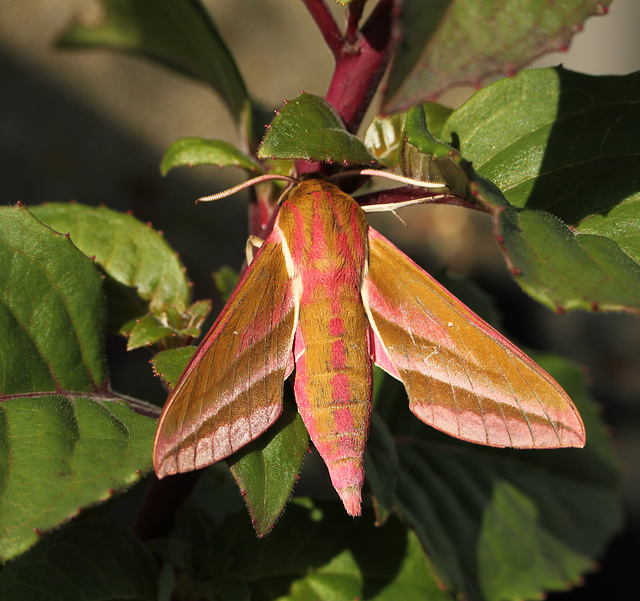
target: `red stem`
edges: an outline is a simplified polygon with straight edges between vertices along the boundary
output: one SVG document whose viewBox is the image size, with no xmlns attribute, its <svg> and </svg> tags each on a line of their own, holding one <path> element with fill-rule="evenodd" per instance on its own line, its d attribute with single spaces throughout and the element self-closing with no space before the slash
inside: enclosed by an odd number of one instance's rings
<svg viewBox="0 0 640 601">
<path fill-rule="evenodd" d="M 355 133 L 360 125 L 375 92 L 385 72 L 391 56 L 395 39 L 394 34 L 398 11 L 399 0 L 380 0 L 353 44 L 344 43 L 336 58 L 336 65 L 326 98 L 336 109 L 342 118 L 348 131 Z M 309 4 L 312 0 L 304 0 Z"/>
<path fill-rule="evenodd" d="M 347 15 L 347 25 L 344 38 L 345 36 L 346 43 L 352 45 L 357 41 L 358 33 L 358 25 L 360 21 L 366 0 L 353 0 L 347 7 L 346 17 Z"/>
<path fill-rule="evenodd" d="M 337 60 L 342 50 L 344 42 L 343 37 L 332 15 L 323 0 L 303 0 L 310 14 L 316 23 L 329 49 Z"/>
</svg>

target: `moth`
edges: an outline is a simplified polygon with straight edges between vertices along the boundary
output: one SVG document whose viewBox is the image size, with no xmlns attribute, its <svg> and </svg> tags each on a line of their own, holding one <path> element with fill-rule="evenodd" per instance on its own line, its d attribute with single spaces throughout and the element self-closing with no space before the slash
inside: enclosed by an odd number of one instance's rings
<svg viewBox="0 0 640 601">
<path fill-rule="evenodd" d="M 326 180 L 310 179 L 298 183 L 283 200 L 273 228 L 170 395 L 159 421 L 154 446 L 154 466 L 158 477 L 202 468 L 229 456 L 261 435 L 281 414 L 284 382 L 293 373 L 296 404 L 314 445 L 328 467 L 332 483 L 350 516 L 360 515 L 364 476 L 363 461 L 371 414 L 372 372 L 374 363 L 404 384 L 411 410 L 422 422 L 462 440 L 498 447 L 536 448 L 581 447 L 585 442 L 585 429 L 576 407 L 557 382 L 525 354 L 453 296 L 382 235 L 368 225 L 364 211 L 354 199 Z"/>
</svg>

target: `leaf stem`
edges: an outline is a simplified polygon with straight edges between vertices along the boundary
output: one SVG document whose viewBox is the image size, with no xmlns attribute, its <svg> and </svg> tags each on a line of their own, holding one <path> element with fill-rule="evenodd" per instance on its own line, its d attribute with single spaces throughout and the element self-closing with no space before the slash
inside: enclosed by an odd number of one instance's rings
<svg viewBox="0 0 640 601">
<path fill-rule="evenodd" d="M 336 58 L 336 65 L 326 98 L 334 107 L 342 118 L 348 131 L 355 133 L 360 125 L 389 62 L 395 40 L 394 34 L 398 11 L 399 0 L 380 0 L 353 43 L 343 43 L 339 55 L 332 49 Z M 309 4 L 310 0 L 304 0 Z"/>
<path fill-rule="evenodd" d="M 344 39 L 335 20 L 323 0 L 303 0 L 304 3 L 311 16 L 314 20 L 324 39 L 326 44 L 337 60 L 342 52 L 344 43 Z"/>
</svg>

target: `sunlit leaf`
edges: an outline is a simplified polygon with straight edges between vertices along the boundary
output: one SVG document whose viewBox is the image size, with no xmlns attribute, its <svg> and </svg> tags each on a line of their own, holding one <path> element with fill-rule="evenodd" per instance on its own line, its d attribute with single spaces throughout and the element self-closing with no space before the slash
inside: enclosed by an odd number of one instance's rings
<svg viewBox="0 0 640 601">
<path fill-rule="evenodd" d="M 404 0 L 399 22 L 403 33 L 391 70 L 383 102 L 384 113 L 398 112 L 421 102 L 435 98 L 445 90 L 456 85 L 478 85 L 489 76 L 503 76 L 510 75 L 543 53 L 567 47 L 572 36 L 582 28 L 582 23 L 591 15 L 605 12 L 612 0 L 595 3 L 590 0 L 557 0 L 553 2 L 542 2 L 538 0 L 523 0 L 519 2 L 488 2 L 484 0 Z"/>
</svg>

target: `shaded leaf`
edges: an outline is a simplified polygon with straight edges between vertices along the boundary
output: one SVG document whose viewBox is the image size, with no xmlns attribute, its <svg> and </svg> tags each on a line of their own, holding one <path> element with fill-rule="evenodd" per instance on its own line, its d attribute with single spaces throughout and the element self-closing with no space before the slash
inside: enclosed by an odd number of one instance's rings
<svg viewBox="0 0 640 601">
<path fill-rule="evenodd" d="M 295 404 L 290 386 L 286 386 L 284 410 L 278 421 L 264 434 L 227 460 L 230 468 L 250 512 L 253 524 L 257 534 L 262 536 L 268 533 L 282 512 L 290 496 L 309 446 L 309 436 Z"/>
<path fill-rule="evenodd" d="M 55 527 L 78 513 L 82 508 L 104 500 L 138 480 L 151 466 L 151 445 L 156 421 L 133 411 L 155 415 L 153 408 L 132 399 L 123 399 L 109 390 L 103 358 L 105 319 L 102 279 L 94 264 L 71 243 L 68 237 L 45 226 L 24 208 L 1 208 L 0 213 L 0 369 L 0 507 L 0 561 L 14 557 L 36 542 L 40 534 Z"/>
<path fill-rule="evenodd" d="M 516 211 L 507 204 L 499 190 L 486 180 L 477 179 L 472 185 L 473 195 L 494 213 L 496 235 L 518 284 L 532 297 L 558 312 L 573 309 L 640 312 L 640 266 L 621 250 L 615 242 L 603 236 L 577 234 L 551 214 L 540 211 Z"/>
<path fill-rule="evenodd" d="M 213 277 L 217 292 L 220 296 L 222 302 L 225 303 L 229 300 L 238 280 L 238 272 L 229 266 L 223 266 L 215 272 L 214 271 Z"/>
<path fill-rule="evenodd" d="M 116 601 L 126 599 L 130 601 L 153 601 L 157 599 L 157 570 L 153 558 L 138 539 L 118 524 L 93 521 L 83 521 L 72 525 L 45 538 L 38 546 L 6 566 L 0 573 L 0 597 L 7 600 L 34 601 Z"/>
<path fill-rule="evenodd" d="M 366 481 L 370 486 L 377 518 L 377 525 L 381 525 L 387 520 L 393 509 L 398 472 L 398 457 L 393 437 L 382 419 L 381 419 L 375 411 L 371 413 L 371 420 L 364 461 Z M 385 373 L 380 376 L 386 377 Z"/>
<path fill-rule="evenodd" d="M 367 511 L 362 519 L 354 520 L 345 515 L 343 507 L 337 503 L 312 503 L 306 499 L 292 502 L 277 528 L 266 539 L 258 540 L 243 514 L 230 517 L 217 529 L 192 510 L 182 514 L 181 530 L 186 530 L 185 539 L 192 545 L 182 562 L 192 579 L 190 590 L 210 600 L 252 599 L 263 601 L 274 599 L 293 601 L 328 601 L 359 598 L 375 601 L 425 601 L 444 601 L 452 598 L 439 589 L 432 575 L 431 567 L 414 534 L 392 517 L 382 528 L 371 528 L 372 514 Z M 191 522 L 185 529 L 184 524 L 187 520 Z"/>
<path fill-rule="evenodd" d="M 361 140 L 348 132 L 334 108 L 323 98 L 310 94 L 304 93 L 296 98 L 286 103 L 276 115 L 268 129 L 258 151 L 258 157 L 264 159 L 302 159 L 348 164 L 375 164 L 376 160 L 369 152 Z"/>
<path fill-rule="evenodd" d="M 202 80 L 212 86 L 224 100 L 237 123 L 243 123 L 248 119 L 249 107 L 248 95 L 240 73 L 214 22 L 198 0 L 185 0 L 178 2 L 171 0 L 101 0 L 105 13 L 104 20 L 95 24 L 73 23 L 58 40 L 58 45 L 65 47 L 86 47 L 97 46 L 144 55 L 189 76 Z"/>
<path fill-rule="evenodd" d="M 618 467 L 609 442 L 594 406 L 589 402 L 582 375 L 575 367 L 557 358 L 536 357 L 541 366 L 552 374 L 566 390 L 579 408 L 587 429 L 587 446 L 583 449 L 529 451 L 488 448 L 461 442 L 426 427 L 406 411 L 406 396 L 399 385 L 378 403 L 377 409 L 388 416 L 389 425 L 398 442 L 400 469 L 396 498 L 399 512 L 416 532 L 433 562 L 439 576 L 448 586 L 472 599 L 538 598 L 544 590 L 562 590 L 579 581 L 582 573 L 593 566 L 595 559 L 621 523 L 621 509 L 618 488 Z"/>
<path fill-rule="evenodd" d="M 164 176 L 173 168 L 184 166 L 214 165 L 221 168 L 231 166 L 240 167 L 251 173 L 260 174 L 264 171 L 260 164 L 251 157 L 238 149 L 233 145 L 222 140 L 206 139 L 198 137 L 187 137 L 174 141 L 166 152 L 161 163 L 161 172 Z"/>
<path fill-rule="evenodd" d="M 404 0 L 400 18 L 403 35 L 392 64 L 383 103 L 383 112 L 389 113 L 397 112 L 435 97 L 454 85 L 477 85 L 489 75 L 510 75 L 543 53 L 565 47 L 588 16 L 605 11 L 611 0 L 596 3 L 589 0 L 557 0 L 551 3 L 535 0 L 501 3 L 482 0 Z"/>
</svg>

